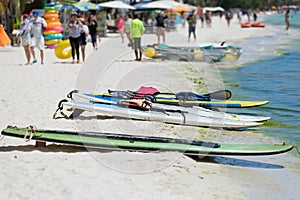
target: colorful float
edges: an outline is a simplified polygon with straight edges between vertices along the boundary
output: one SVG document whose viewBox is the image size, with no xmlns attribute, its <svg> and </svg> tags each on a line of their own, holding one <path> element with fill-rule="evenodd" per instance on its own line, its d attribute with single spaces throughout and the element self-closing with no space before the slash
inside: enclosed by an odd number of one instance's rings
<svg viewBox="0 0 300 200">
<path fill-rule="evenodd" d="M 56 48 L 55 49 L 55 54 L 57 58 L 62 59 L 67 59 L 71 57 L 72 56 L 71 53 L 70 41 L 68 40 L 60 40 L 58 43 Z"/>
<path fill-rule="evenodd" d="M 2 25 L 0 23 L 0 46 L 3 47 L 10 44 L 11 42 L 11 41 L 4 29 Z"/>
<path fill-rule="evenodd" d="M 59 20 L 59 13 L 57 8 L 53 5 L 49 5 L 44 8 L 45 10 L 45 12 L 44 17 L 47 23 L 47 27 L 44 29 L 45 41 L 47 48 L 52 49 L 56 48 L 57 47 L 59 42 L 63 37 L 64 36 L 60 33 L 65 29 L 63 29 L 62 24 Z"/>
<path fill-rule="evenodd" d="M 253 27 L 265 27 L 265 24 L 261 22 L 254 22 L 250 25 Z"/>
<path fill-rule="evenodd" d="M 250 28 L 252 26 L 251 23 L 247 22 L 243 23 L 241 23 L 241 28 Z"/>
</svg>

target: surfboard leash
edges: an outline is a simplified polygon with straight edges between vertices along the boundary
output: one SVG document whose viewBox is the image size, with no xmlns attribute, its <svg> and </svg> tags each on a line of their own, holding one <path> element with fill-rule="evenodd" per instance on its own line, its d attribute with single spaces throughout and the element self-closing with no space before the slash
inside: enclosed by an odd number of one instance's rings
<svg viewBox="0 0 300 200">
<path fill-rule="evenodd" d="M 66 99 L 61 99 L 63 100 L 59 101 L 57 110 L 55 112 L 53 115 L 52 119 L 56 119 L 61 118 L 63 117 L 57 117 L 57 113 L 60 112 L 60 114 L 64 117 L 62 118 L 69 119 L 68 115 L 66 115 L 63 111 L 63 104 L 64 102 L 68 102 L 68 100 Z"/>
</svg>

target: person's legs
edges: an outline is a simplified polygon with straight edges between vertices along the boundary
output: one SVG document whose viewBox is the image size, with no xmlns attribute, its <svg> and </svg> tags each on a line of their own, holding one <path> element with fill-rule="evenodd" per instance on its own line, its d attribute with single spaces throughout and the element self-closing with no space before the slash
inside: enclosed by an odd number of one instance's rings
<svg viewBox="0 0 300 200">
<path fill-rule="evenodd" d="M 34 47 L 30 47 L 30 51 L 33 57 L 33 62 L 31 63 L 36 63 L 37 62 L 35 54 Z"/>
<path fill-rule="evenodd" d="M 137 42 L 137 48 L 139 51 L 139 56 L 138 61 L 141 61 L 142 57 L 142 53 L 141 42 L 141 38 L 137 38 L 136 44 Z"/>
<path fill-rule="evenodd" d="M 37 39 L 33 38 L 32 37 L 30 47 L 30 51 L 33 57 L 33 62 L 31 63 L 36 63 L 37 61 L 34 49 L 36 45 L 36 40 Z"/>
<path fill-rule="evenodd" d="M 120 30 L 121 40 L 123 44 L 124 42 L 124 34 L 123 30 Z"/>
<path fill-rule="evenodd" d="M 30 56 L 31 58 L 30 51 L 30 46 L 29 45 L 25 45 L 24 47 L 23 45 L 25 53 L 27 61 L 26 65 L 29 65 L 30 63 Z"/>
<path fill-rule="evenodd" d="M 160 28 L 158 26 L 157 30 L 158 44 L 160 44 L 160 34 L 161 36 Z"/>
<path fill-rule="evenodd" d="M 76 47 L 75 43 L 74 38 L 71 37 L 69 38 L 71 47 L 72 60 L 73 58 L 72 62 L 74 65 L 75 61 L 75 51 Z"/>
<path fill-rule="evenodd" d="M 80 43 L 80 37 L 79 37 L 77 38 L 76 39 L 76 43 L 75 41 L 76 49 L 77 63 L 80 63 L 80 51 L 79 53 L 80 49 L 79 51 Z"/>
<path fill-rule="evenodd" d="M 44 50 L 40 50 L 41 64 L 44 64 Z"/>
<path fill-rule="evenodd" d="M 92 43 L 94 48 L 97 49 L 97 34 L 93 34 L 92 37 Z"/>
<path fill-rule="evenodd" d="M 85 45 L 81 45 L 82 61 L 84 62 L 85 60 Z"/>
<path fill-rule="evenodd" d="M 163 42 L 165 45 L 165 31 L 166 30 L 162 29 L 162 34 Z"/>
<path fill-rule="evenodd" d="M 138 41 L 137 38 L 133 38 L 133 47 L 136 59 L 134 60 L 137 61 L 139 60 L 138 55 L 138 43 L 137 45 Z"/>
<path fill-rule="evenodd" d="M 139 60 L 138 55 L 138 50 L 136 49 L 134 50 L 136 59 L 134 60 L 138 61 Z"/>
</svg>

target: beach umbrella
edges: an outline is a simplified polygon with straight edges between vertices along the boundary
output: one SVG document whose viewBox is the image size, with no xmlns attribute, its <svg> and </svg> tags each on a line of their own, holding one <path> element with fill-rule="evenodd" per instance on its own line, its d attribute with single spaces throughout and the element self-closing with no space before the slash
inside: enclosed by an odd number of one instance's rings
<svg viewBox="0 0 300 200">
<path fill-rule="evenodd" d="M 112 1 L 108 2 L 97 4 L 102 7 L 113 8 L 124 9 L 128 9 L 135 10 L 135 7 L 129 5 L 121 1 Z"/>
<path fill-rule="evenodd" d="M 95 10 L 99 10 L 102 8 L 98 5 L 90 2 L 89 1 L 85 1 L 81 0 L 81 1 L 74 4 L 73 5 L 75 8 L 81 11 Z"/>
<path fill-rule="evenodd" d="M 167 0 L 160 0 L 158 1 L 154 1 L 141 6 L 140 9 L 172 9 L 178 6 L 184 6 L 184 4 L 176 2 L 177 1 Z"/>
</svg>

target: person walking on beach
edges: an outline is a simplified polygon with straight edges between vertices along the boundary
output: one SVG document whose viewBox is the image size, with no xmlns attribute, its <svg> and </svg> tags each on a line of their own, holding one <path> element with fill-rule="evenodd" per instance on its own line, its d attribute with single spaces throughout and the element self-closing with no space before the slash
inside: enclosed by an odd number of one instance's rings
<svg viewBox="0 0 300 200">
<path fill-rule="evenodd" d="M 29 16 L 28 14 L 24 14 L 23 17 L 22 22 L 20 26 L 20 33 L 19 31 L 18 37 L 21 36 L 22 45 L 24 49 L 27 61 L 26 65 L 30 65 L 31 64 L 30 62 L 31 56 L 30 52 L 31 36 L 31 23 L 30 23 L 28 18 Z"/>
<path fill-rule="evenodd" d="M 204 26 L 204 21 L 203 10 L 201 6 L 199 5 L 197 8 L 197 13 L 199 18 L 201 22 L 201 28 L 205 27 Z"/>
<path fill-rule="evenodd" d="M 289 15 L 290 11 L 288 8 L 285 14 L 285 20 L 286 26 L 286 30 L 287 32 L 290 27 Z"/>
<path fill-rule="evenodd" d="M 211 18 L 211 12 L 210 11 L 206 11 L 205 14 L 206 27 L 209 27 L 210 29 L 211 25 L 211 21 L 212 23 Z"/>
<path fill-rule="evenodd" d="M 78 20 L 77 13 L 72 13 L 71 16 L 71 21 L 69 22 L 67 32 L 69 32 L 69 38 L 71 46 L 72 54 L 72 60 L 73 58 L 72 64 L 76 63 L 75 62 L 75 51 L 76 53 L 77 59 L 77 63 L 80 63 L 80 59 L 79 48 L 81 39 L 80 34 L 80 29 L 83 28 L 83 25 L 79 19 Z"/>
<path fill-rule="evenodd" d="M 91 15 L 89 20 L 88 23 L 89 31 L 92 41 L 93 48 L 97 50 L 98 49 L 97 34 L 97 30 L 98 24 L 96 18 L 96 16 L 95 15 Z"/>
<path fill-rule="evenodd" d="M 120 33 L 122 43 L 124 43 L 124 22 L 123 17 L 120 13 L 120 15 L 118 15 L 118 29 Z"/>
<path fill-rule="evenodd" d="M 168 16 L 163 16 L 162 12 L 159 12 L 157 17 L 156 18 L 156 23 L 157 29 L 156 33 L 158 38 L 158 44 L 160 44 L 160 37 L 161 35 L 163 39 L 163 43 L 165 43 L 165 30 L 164 21 L 167 17 Z"/>
<path fill-rule="evenodd" d="M 130 35 L 133 41 L 133 47 L 136 59 L 134 60 L 139 61 L 143 60 L 142 59 L 142 52 L 141 43 L 141 39 L 144 33 L 145 29 L 143 22 L 139 19 L 137 15 L 135 15 L 133 21 L 132 19 L 132 23 Z"/>
<path fill-rule="evenodd" d="M 82 28 L 80 28 L 80 43 L 82 58 L 83 63 L 85 60 L 85 49 L 87 44 L 86 40 L 86 36 L 89 34 L 89 30 L 88 27 L 85 22 L 83 18 L 80 18 L 80 20 L 82 24 Z"/>
<path fill-rule="evenodd" d="M 254 10 L 253 14 L 253 18 L 255 23 L 257 20 L 257 14 Z"/>
<path fill-rule="evenodd" d="M 225 17 L 227 22 L 228 28 L 230 25 L 231 20 L 233 17 L 232 13 L 230 10 L 225 13 Z"/>
<path fill-rule="evenodd" d="M 130 35 L 131 28 L 132 22 L 131 15 L 129 14 L 127 14 L 125 18 L 124 28 L 126 36 L 127 36 L 129 42 L 128 45 L 130 48 L 132 45 L 132 41 Z"/>
<path fill-rule="evenodd" d="M 193 15 L 189 16 L 188 21 L 188 26 L 189 24 L 188 31 L 188 42 L 190 42 L 190 38 L 192 32 L 193 34 L 195 42 L 196 40 L 196 32 L 195 34 L 196 26 L 196 18 L 195 14 L 191 14 Z"/>
<path fill-rule="evenodd" d="M 46 20 L 38 16 L 38 11 L 36 11 L 36 10 L 32 12 L 33 19 L 29 21 L 32 25 L 31 30 L 32 39 L 31 37 L 31 52 L 33 56 L 34 59 L 32 63 L 36 63 L 37 62 L 34 49 L 35 48 L 39 49 L 40 51 L 41 64 L 44 64 L 44 40 L 43 31 L 42 29 L 47 26 Z"/>
</svg>

